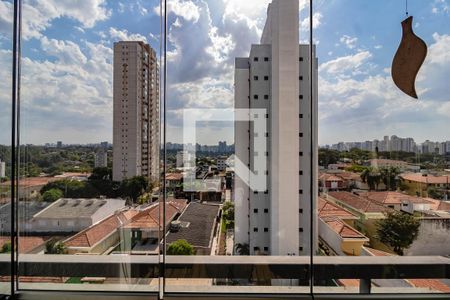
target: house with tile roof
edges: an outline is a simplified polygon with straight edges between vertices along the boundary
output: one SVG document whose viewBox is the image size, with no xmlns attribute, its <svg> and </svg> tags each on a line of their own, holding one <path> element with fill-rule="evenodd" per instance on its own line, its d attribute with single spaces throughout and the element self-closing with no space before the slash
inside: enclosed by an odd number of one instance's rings
<svg viewBox="0 0 450 300">
<path fill-rule="evenodd" d="M 162 211 L 158 202 L 146 207 L 141 207 L 133 208 L 127 207 L 111 215 L 64 241 L 68 251 L 71 254 L 79 253 L 100 254 L 108 254 L 114 251 L 118 253 L 143 254 L 158 254 L 159 244 L 159 237 L 163 229 L 162 224 Z M 168 228 L 170 222 L 183 212 L 187 204 L 186 199 L 177 199 L 169 198 L 166 204 L 166 228 Z"/>
<path fill-rule="evenodd" d="M 321 249 L 329 255 L 349 255 L 358 256 L 360 255 L 362 246 L 370 240 L 360 232 L 351 226 L 351 224 L 357 217 L 347 210 L 339 206 L 320 197 L 318 199 L 318 210 L 319 222 L 318 226 L 320 243 Z"/>
</svg>

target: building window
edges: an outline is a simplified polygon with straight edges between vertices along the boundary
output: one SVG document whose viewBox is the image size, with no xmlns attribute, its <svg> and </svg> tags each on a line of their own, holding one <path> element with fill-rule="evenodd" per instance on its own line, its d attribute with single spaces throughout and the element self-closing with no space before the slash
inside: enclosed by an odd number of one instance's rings
<svg viewBox="0 0 450 300">
<path fill-rule="evenodd" d="M 260 59 L 258 57 L 254 57 L 253 60 L 254 61 L 256 62 Z"/>
<path fill-rule="evenodd" d="M 299 133 L 299 137 L 303 137 L 303 133 L 301 133 L 303 132 Z"/>
<path fill-rule="evenodd" d="M 303 251 L 303 247 L 299 247 L 299 251 L 303 252 L 301 251 Z"/>
<path fill-rule="evenodd" d="M 264 247 L 264 251 L 269 251 L 269 248 L 268 247 Z"/>
<path fill-rule="evenodd" d="M 254 211 L 254 213 L 258 213 L 258 209 L 256 208 L 252 211 Z"/>
<path fill-rule="evenodd" d="M 254 232 L 258 232 L 258 228 L 256 227 L 254 227 L 253 230 Z"/>
<path fill-rule="evenodd" d="M 254 80 L 257 81 L 258 80 L 258 76 L 254 76 Z"/>
<path fill-rule="evenodd" d="M 299 209 L 299 213 L 303 214 L 301 213 L 303 213 L 303 209 Z"/>
<path fill-rule="evenodd" d="M 303 95 L 299 95 L 299 99 L 303 99 Z"/>
<path fill-rule="evenodd" d="M 265 114 L 265 118 L 269 118 L 269 114 Z"/>
<path fill-rule="evenodd" d="M 301 169 L 299 172 L 299 175 L 303 175 L 303 171 Z"/>
<path fill-rule="evenodd" d="M 299 156 L 303 156 L 303 152 L 299 152 Z"/>
<path fill-rule="evenodd" d="M 268 208 L 265 208 L 264 211 L 264 213 L 268 213 L 269 212 Z"/>
<path fill-rule="evenodd" d="M 266 190 L 265 189 L 264 194 L 268 194 L 268 190 Z"/>
<path fill-rule="evenodd" d="M 253 250 L 256 251 L 254 252 L 259 251 L 259 247 L 254 247 Z"/>
<path fill-rule="evenodd" d="M 299 232 L 303 232 L 303 228 L 299 228 Z"/>
<path fill-rule="evenodd" d="M 254 191 L 254 194 L 258 194 L 258 191 Z"/>
<path fill-rule="evenodd" d="M 264 99 L 267 99 L 265 100 L 269 99 L 269 95 L 264 95 Z"/>
<path fill-rule="evenodd" d="M 268 232 L 270 230 L 268 228 L 264 228 L 264 232 Z"/>
<path fill-rule="evenodd" d="M 264 61 L 269 61 L 269 57 L 264 57 Z"/>
<path fill-rule="evenodd" d="M 303 118 L 303 114 L 299 114 L 299 118 Z"/>
<path fill-rule="evenodd" d="M 303 194 L 303 190 L 301 188 L 299 191 L 299 194 Z"/>
<path fill-rule="evenodd" d="M 299 57 L 299 61 L 303 61 L 303 57 Z"/>
<path fill-rule="evenodd" d="M 254 99 L 258 99 L 258 95 L 254 95 L 253 97 Z"/>
<path fill-rule="evenodd" d="M 266 137 L 269 137 L 269 133 L 267 131 L 265 134 Z"/>
<path fill-rule="evenodd" d="M 264 76 L 264 80 L 266 81 L 269 80 L 269 76 Z"/>
<path fill-rule="evenodd" d="M 303 80 L 303 76 L 299 76 L 299 80 L 302 81 Z"/>
</svg>

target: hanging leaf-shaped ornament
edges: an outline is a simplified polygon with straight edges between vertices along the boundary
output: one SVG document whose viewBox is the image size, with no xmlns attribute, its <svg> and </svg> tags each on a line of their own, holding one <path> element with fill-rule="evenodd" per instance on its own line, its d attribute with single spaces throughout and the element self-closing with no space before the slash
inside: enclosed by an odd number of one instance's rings
<svg viewBox="0 0 450 300">
<path fill-rule="evenodd" d="M 427 52 L 427 46 L 424 41 L 414 34 L 412 26 L 413 17 L 411 16 L 402 21 L 402 27 L 403 35 L 398 49 L 394 57 L 391 70 L 392 77 L 394 82 L 398 88 L 411 97 L 418 99 L 418 98 L 415 88 L 415 82 L 417 74 L 425 59 Z"/>
</svg>

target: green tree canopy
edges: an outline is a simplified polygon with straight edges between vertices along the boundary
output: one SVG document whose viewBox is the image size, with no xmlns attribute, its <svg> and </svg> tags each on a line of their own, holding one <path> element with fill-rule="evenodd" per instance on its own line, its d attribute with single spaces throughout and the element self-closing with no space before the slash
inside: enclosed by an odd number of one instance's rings
<svg viewBox="0 0 450 300">
<path fill-rule="evenodd" d="M 409 214 L 397 211 L 393 211 L 386 214 L 386 218 L 381 220 L 376 223 L 377 227 L 377 235 L 379 240 L 384 243 L 391 247 L 392 247 L 393 251 L 399 255 L 403 255 L 405 249 L 407 249 L 417 238 L 419 231 L 420 224 L 420 220 Z"/>
<path fill-rule="evenodd" d="M 245 243 L 239 243 L 235 245 L 236 252 L 240 255 L 250 255 L 250 249 L 249 244 Z"/>
<path fill-rule="evenodd" d="M 167 249 L 167 254 L 170 255 L 194 255 L 194 250 L 193 246 L 183 239 L 181 239 L 171 243 Z"/>
<path fill-rule="evenodd" d="M 130 198 L 133 202 L 134 203 L 136 203 L 140 195 L 141 196 L 148 188 L 148 181 L 146 177 L 142 176 L 133 176 L 135 177 L 128 178 L 123 180 L 120 187 L 120 193 L 122 197 L 126 198 Z"/>
<path fill-rule="evenodd" d="M 397 189 L 398 181 L 398 175 L 401 173 L 399 169 L 395 167 L 389 167 L 387 168 L 381 168 L 380 171 L 381 179 L 382 181 L 389 190 L 394 191 Z"/>
<path fill-rule="evenodd" d="M 46 250 L 45 251 L 46 254 L 66 254 L 67 252 L 66 246 L 61 242 L 53 240 L 51 240 L 47 242 L 45 246 Z"/>
<path fill-rule="evenodd" d="M 225 221 L 226 225 L 226 228 L 229 229 L 234 227 L 234 220 L 235 212 L 234 205 L 233 203 L 228 201 L 224 203 L 222 209 L 223 213 L 223 217 Z"/>
<path fill-rule="evenodd" d="M 12 249 L 11 244 L 11 242 L 6 242 L 6 244 L 5 242 L 0 250 L 0 253 L 10 253 Z"/>
<path fill-rule="evenodd" d="M 53 202 L 61 198 L 63 198 L 63 193 L 60 189 L 56 188 L 51 188 L 53 189 L 48 190 L 42 194 L 42 200 L 46 202 Z"/>
<path fill-rule="evenodd" d="M 381 174 L 378 169 L 377 169 L 370 167 L 366 167 L 362 172 L 360 176 L 362 181 L 362 182 L 367 183 L 368 187 L 369 185 L 369 190 L 378 190 L 378 185 L 381 183 L 382 179 Z"/>
</svg>

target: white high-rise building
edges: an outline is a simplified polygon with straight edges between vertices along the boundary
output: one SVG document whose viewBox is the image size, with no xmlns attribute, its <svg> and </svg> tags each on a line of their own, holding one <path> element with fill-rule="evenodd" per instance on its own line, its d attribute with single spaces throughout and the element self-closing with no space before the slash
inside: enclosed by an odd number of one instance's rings
<svg viewBox="0 0 450 300">
<path fill-rule="evenodd" d="M 149 45 L 139 41 L 122 41 L 114 44 L 114 77 L 113 154 L 113 180 L 118 181 L 135 176 L 141 175 L 154 180 L 159 177 L 160 134 L 159 129 L 159 73 L 156 53 Z"/>
<path fill-rule="evenodd" d="M 102 148 L 100 149 L 98 149 L 94 156 L 94 165 L 96 168 L 101 167 L 107 167 L 107 151 Z"/>
<path fill-rule="evenodd" d="M 1 161 L 1 158 L 0 160 L 0 179 L 6 177 L 6 163 Z"/>
<path fill-rule="evenodd" d="M 268 9 L 266 22 L 260 43 L 251 46 L 250 57 L 235 59 L 235 109 L 265 109 L 267 114 L 252 117 L 266 119 L 267 131 L 265 135 L 267 148 L 265 152 L 254 148 L 255 129 L 252 122 L 237 121 L 235 125 L 235 154 L 250 170 L 254 169 L 254 156 L 265 155 L 267 162 L 267 190 L 252 190 L 248 184 L 235 175 L 235 243 L 249 244 L 250 254 L 291 255 L 307 255 L 311 253 L 311 201 L 315 207 L 317 191 L 317 59 L 314 58 L 313 78 L 314 82 L 312 117 L 311 110 L 309 45 L 299 45 L 299 0 L 273 0 Z M 317 245 L 317 225 L 313 225 L 315 234 L 313 245 Z M 310 125 L 313 116 L 313 126 Z"/>
</svg>

